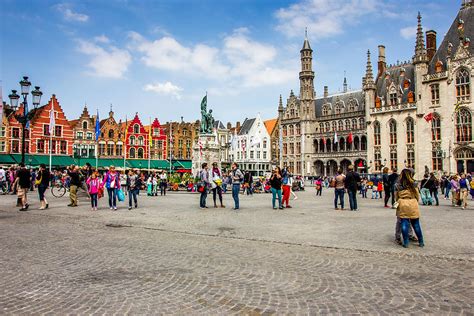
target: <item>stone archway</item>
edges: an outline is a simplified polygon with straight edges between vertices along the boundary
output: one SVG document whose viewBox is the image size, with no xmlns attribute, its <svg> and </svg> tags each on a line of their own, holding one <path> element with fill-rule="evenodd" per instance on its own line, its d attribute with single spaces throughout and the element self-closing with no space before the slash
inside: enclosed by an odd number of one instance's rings
<svg viewBox="0 0 474 316">
<path fill-rule="evenodd" d="M 342 171 L 345 175 L 348 171 L 348 167 L 353 163 L 351 161 L 347 159 L 343 159 L 340 164 L 340 166 L 342 170 Z"/>
<path fill-rule="evenodd" d="M 337 162 L 334 160 L 329 160 L 326 164 L 326 175 L 331 177 L 336 175 L 338 167 Z"/>
<path fill-rule="evenodd" d="M 454 156 L 456 161 L 457 169 L 456 171 L 459 173 L 465 172 L 468 173 L 473 173 L 474 171 L 474 150 L 470 147 L 463 147 L 456 149 L 454 152 Z"/>
<path fill-rule="evenodd" d="M 323 176 L 325 175 L 324 168 L 324 162 L 320 160 L 318 160 L 314 162 L 314 168 L 316 176 Z"/>
</svg>

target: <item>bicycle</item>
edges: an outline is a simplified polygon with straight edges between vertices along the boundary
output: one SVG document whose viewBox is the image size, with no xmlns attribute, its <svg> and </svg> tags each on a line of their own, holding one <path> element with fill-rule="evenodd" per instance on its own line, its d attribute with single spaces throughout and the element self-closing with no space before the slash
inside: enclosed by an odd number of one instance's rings
<svg viewBox="0 0 474 316">
<path fill-rule="evenodd" d="M 68 188 L 66 186 L 63 181 L 59 180 L 57 180 L 51 187 L 51 194 L 57 198 L 64 196 L 67 191 Z"/>
</svg>

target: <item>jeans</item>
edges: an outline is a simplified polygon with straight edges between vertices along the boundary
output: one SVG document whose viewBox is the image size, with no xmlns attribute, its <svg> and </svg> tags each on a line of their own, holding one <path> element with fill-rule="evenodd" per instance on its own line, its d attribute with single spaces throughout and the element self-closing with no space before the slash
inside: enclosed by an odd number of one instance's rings
<svg viewBox="0 0 474 316">
<path fill-rule="evenodd" d="M 205 208 L 206 206 L 207 191 L 207 187 L 204 187 L 204 191 L 202 193 L 201 191 L 200 200 L 200 206 L 201 208 Z"/>
<path fill-rule="evenodd" d="M 44 201 L 45 198 L 44 197 L 45 192 L 47 188 L 47 186 L 43 185 L 40 184 L 38 187 L 39 200 L 42 201 Z"/>
<path fill-rule="evenodd" d="M 235 209 L 239 209 L 239 200 L 240 184 L 233 184 L 232 187 L 232 196 L 234 200 L 235 208 Z"/>
<path fill-rule="evenodd" d="M 107 188 L 108 196 L 109 207 L 116 207 L 117 195 L 117 190 L 114 188 Z"/>
<path fill-rule="evenodd" d="M 430 192 L 431 196 L 434 197 L 435 201 L 436 201 L 436 205 L 439 205 L 438 190 L 439 189 L 431 189 Z"/>
<path fill-rule="evenodd" d="M 225 194 L 227 191 L 227 183 L 222 183 L 222 189 Z"/>
<path fill-rule="evenodd" d="M 446 187 L 445 190 L 445 191 L 444 195 L 446 199 L 449 199 L 449 195 L 451 187 L 450 189 L 450 187 Z"/>
<path fill-rule="evenodd" d="M 395 239 L 397 240 L 401 240 L 401 218 L 399 217 L 397 217 L 397 220 L 395 230 Z M 413 237 L 413 230 L 411 226 L 409 226 L 409 238 Z"/>
<path fill-rule="evenodd" d="M 378 191 L 376 190 L 372 190 L 372 199 L 378 199 Z"/>
<path fill-rule="evenodd" d="M 91 200 L 91 207 L 93 208 L 97 208 L 98 202 L 98 193 L 92 193 L 90 194 Z"/>
<path fill-rule="evenodd" d="M 132 205 L 132 199 L 133 197 L 133 201 L 136 208 L 137 206 L 137 198 L 138 188 L 136 188 L 128 190 L 129 202 L 129 206 L 131 209 Z"/>
<path fill-rule="evenodd" d="M 357 210 L 357 191 L 349 190 L 348 189 L 349 202 L 351 210 Z"/>
<path fill-rule="evenodd" d="M 164 196 L 162 195 L 166 196 L 167 183 L 165 182 L 161 182 L 160 185 L 160 195 Z"/>
<path fill-rule="evenodd" d="M 336 210 L 338 207 L 338 199 L 339 197 L 341 208 L 342 210 L 344 207 L 344 189 L 335 189 L 335 193 L 334 206 Z"/>
<path fill-rule="evenodd" d="M 272 205 L 275 210 L 276 206 L 275 205 L 276 199 L 278 196 L 279 208 L 281 208 L 283 207 L 282 202 L 282 190 L 280 189 L 271 188 L 272 196 Z"/>
<path fill-rule="evenodd" d="M 423 237 L 420 224 L 419 222 L 419 218 L 415 219 L 403 218 L 401 218 L 401 228 L 403 239 L 403 244 L 405 247 L 408 246 L 409 242 L 409 231 L 410 223 L 419 241 L 419 245 L 424 245 Z"/>
<path fill-rule="evenodd" d="M 253 195 L 252 186 L 252 184 L 250 183 L 246 184 L 248 185 L 245 190 L 248 196 L 249 195 Z"/>
<path fill-rule="evenodd" d="M 212 189 L 213 197 L 214 206 L 216 206 L 217 196 L 218 194 L 219 198 L 220 204 L 223 205 L 222 192 L 222 188 L 220 186 L 216 186 L 218 187 Z"/>
</svg>

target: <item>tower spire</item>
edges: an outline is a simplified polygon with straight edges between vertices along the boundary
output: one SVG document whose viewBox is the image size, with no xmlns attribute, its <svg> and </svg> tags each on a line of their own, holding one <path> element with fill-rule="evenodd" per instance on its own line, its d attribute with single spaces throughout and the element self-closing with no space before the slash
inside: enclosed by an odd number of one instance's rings
<svg viewBox="0 0 474 316">
<path fill-rule="evenodd" d="M 421 20 L 421 15 L 419 11 L 418 13 L 417 19 L 418 21 L 417 28 L 416 41 L 415 50 L 415 54 L 413 58 L 413 63 L 418 63 L 427 62 L 427 52 L 425 46 L 424 39 L 424 35 Z"/>
<path fill-rule="evenodd" d="M 348 89 L 346 88 L 348 87 L 347 82 L 346 76 L 346 72 L 344 69 L 344 75 L 343 88 L 343 92 L 346 93 Z"/>
<path fill-rule="evenodd" d="M 375 88 L 374 87 L 374 80 L 372 66 L 371 61 L 371 57 L 370 50 L 368 50 L 367 53 L 366 73 L 365 76 L 365 84 L 364 88 L 367 89 Z"/>
</svg>

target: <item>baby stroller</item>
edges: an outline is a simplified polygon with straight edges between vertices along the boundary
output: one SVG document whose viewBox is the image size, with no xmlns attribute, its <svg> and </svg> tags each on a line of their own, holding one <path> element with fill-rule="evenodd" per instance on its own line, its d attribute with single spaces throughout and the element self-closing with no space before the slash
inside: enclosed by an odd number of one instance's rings
<svg viewBox="0 0 474 316">
<path fill-rule="evenodd" d="M 431 205 L 433 204 L 433 200 L 429 189 L 423 188 L 420 190 L 421 196 L 421 198 L 423 205 Z"/>
</svg>

